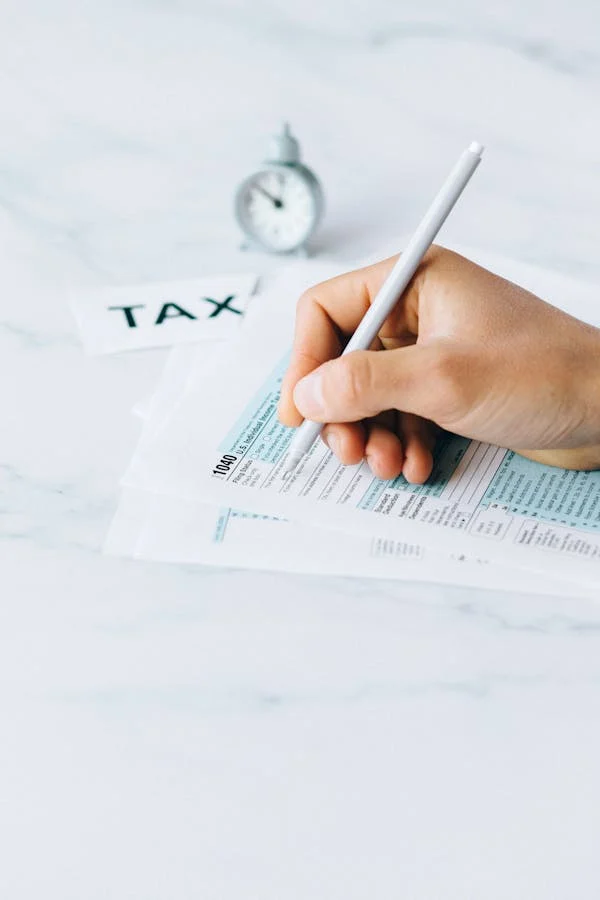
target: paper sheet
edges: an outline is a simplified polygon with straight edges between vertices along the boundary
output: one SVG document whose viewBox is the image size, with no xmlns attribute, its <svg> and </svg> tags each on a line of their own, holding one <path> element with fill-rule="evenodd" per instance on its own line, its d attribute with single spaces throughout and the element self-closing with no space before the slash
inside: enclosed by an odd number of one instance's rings
<svg viewBox="0 0 600 900">
<path fill-rule="evenodd" d="M 227 340 L 239 330 L 257 280 L 253 273 L 206 277 L 187 281 L 124 286 L 87 290 L 81 289 L 71 295 L 71 303 L 86 351 L 91 354 L 100 354 L 204 340 Z"/>
<path fill-rule="evenodd" d="M 106 542 L 105 553 L 165 562 L 228 566 L 310 574 L 370 577 L 487 587 L 493 584 L 496 589 L 553 595 L 594 596 L 592 592 L 521 570 L 494 566 L 482 560 L 452 559 L 416 545 L 327 530 L 208 505 L 125 488 Z M 190 347 L 178 347 L 171 352 L 156 392 L 142 406 L 146 435 L 155 433 L 189 380 L 195 364 Z"/>
<path fill-rule="evenodd" d="M 154 441 L 137 453 L 125 481 L 130 486 L 280 517 L 389 538 L 395 542 L 425 545 L 445 554 L 453 553 L 551 572 L 560 577 L 598 585 L 600 573 L 600 473 L 570 473 L 532 463 L 497 448 L 448 435 L 439 445 L 434 475 L 425 486 L 409 486 L 401 479 L 386 483 L 372 477 L 366 466 L 340 467 L 322 444 L 317 446 L 291 479 L 284 483 L 280 472 L 291 432 L 277 423 L 275 407 L 286 360 L 280 352 L 289 342 L 293 316 L 287 306 L 274 307 L 243 340 L 224 350 L 209 376 L 218 391 L 207 389 L 201 378 L 192 385 Z M 598 321 L 595 287 L 560 278 L 561 297 L 544 295 L 589 321 Z"/>
<path fill-rule="evenodd" d="M 106 553 L 162 562 L 223 566 L 318 575 L 367 577 L 450 584 L 553 596 L 596 597 L 596 590 L 528 571 L 497 566 L 488 562 L 451 558 L 414 544 L 329 530 L 245 513 L 229 508 L 219 508 L 196 502 L 125 488 L 105 546 Z"/>
<path fill-rule="evenodd" d="M 142 559 L 176 563 L 215 565 L 327 575 L 340 575 L 422 581 L 482 587 L 493 586 L 499 590 L 558 595 L 594 596 L 595 592 L 521 570 L 495 566 L 481 560 L 451 559 L 416 545 L 335 532 L 306 525 L 300 525 L 200 503 L 125 488 L 106 541 L 105 552 Z M 194 369 L 193 348 L 182 346 L 171 351 L 156 392 L 136 408 L 145 420 L 144 439 L 156 433 L 185 388 Z"/>
</svg>

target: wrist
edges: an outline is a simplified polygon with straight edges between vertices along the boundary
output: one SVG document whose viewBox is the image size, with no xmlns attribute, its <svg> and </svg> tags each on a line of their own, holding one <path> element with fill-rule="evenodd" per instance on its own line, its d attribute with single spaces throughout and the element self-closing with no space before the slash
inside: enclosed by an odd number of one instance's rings
<svg viewBox="0 0 600 900">
<path fill-rule="evenodd" d="M 582 422 L 583 446 L 588 448 L 592 452 L 593 448 L 600 446 L 600 329 L 588 326 L 589 348 L 586 353 L 581 355 L 581 365 L 583 370 L 581 374 L 581 407 L 583 411 Z M 587 468 L 600 468 L 600 458 L 597 464 Z"/>
<path fill-rule="evenodd" d="M 567 469 L 592 470 L 600 469 L 600 329 L 580 323 L 582 331 L 577 334 L 575 346 L 570 346 L 562 359 L 558 358 L 560 378 L 565 388 L 561 401 L 557 408 L 557 418 L 567 419 L 558 430 L 558 442 L 553 446 L 532 450 L 518 450 L 523 455 L 541 463 Z M 562 415 L 558 411 L 562 406 Z"/>
</svg>

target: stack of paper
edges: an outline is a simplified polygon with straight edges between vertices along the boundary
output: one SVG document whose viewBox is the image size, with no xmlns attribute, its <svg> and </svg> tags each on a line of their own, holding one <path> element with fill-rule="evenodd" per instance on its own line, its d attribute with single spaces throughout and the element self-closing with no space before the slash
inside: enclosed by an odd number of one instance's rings
<svg viewBox="0 0 600 900">
<path fill-rule="evenodd" d="M 510 451 L 452 435 L 443 435 L 438 444 L 433 475 L 425 485 L 409 485 L 402 477 L 386 482 L 373 477 L 366 464 L 343 468 L 320 441 L 287 481 L 282 478 L 283 463 L 292 432 L 278 423 L 276 407 L 291 340 L 296 299 L 305 287 L 341 270 L 333 264 L 304 261 L 285 266 L 264 278 L 239 336 L 226 343 L 187 345 L 173 350 L 154 396 L 137 407 L 144 420 L 141 439 L 124 479 L 121 500 L 106 543 L 106 551 L 146 559 L 327 574 L 339 574 L 456 583 L 552 594 L 598 597 L 600 581 L 600 473 L 563 471 L 525 460 Z M 478 260 L 589 322 L 600 324 L 596 287 L 508 261 L 495 261 L 478 254 Z"/>
</svg>

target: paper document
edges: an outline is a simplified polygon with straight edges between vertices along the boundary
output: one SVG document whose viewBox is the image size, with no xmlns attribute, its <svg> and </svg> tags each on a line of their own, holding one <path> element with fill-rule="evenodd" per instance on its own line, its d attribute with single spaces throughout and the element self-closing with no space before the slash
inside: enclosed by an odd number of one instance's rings
<svg viewBox="0 0 600 900">
<path fill-rule="evenodd" d="M 558 576 L 598 585 L 600 578 L 600 473 L 567 472 L 530 462 L 506 450 L 447 434 L 438 444 L 433 475 L 425 485 L 409 485 L 402 477 L 388 483 L 373 477 L 366 465 L 341 467 L 321 442 L 317 444 L 289 480 L 282 481 L 283 462 L 292 432 L 278 423 L 276 409 L 281 381 L 288 360 L 281 349 L 289 344 L 293 317 L 289 308 L 271 308 L 273 313 L 254 322 L 245 339 L 225 348 L 210 373 L 211 390 L 200 380 L 192 384 L 154 442 L 137 453 L 125 481 L 130 486 L 304 522 L 428 546 L 444 553 L 455 553 L 554 573 Z M 563 297 L 572 312 L 597 323 L 597 288 L 572 281 Z"/>
<path fill-rule="evenodd" d="M 204 340 L 227 340 L 238 331 L 257 281 L 255 274 L 233 274 L 221 276 L 212 276 L 185 281 L 123 286 L 95 289 L 81 289 L 72 294 L 71 303 L 86 351 L 91 354 L 100 354 Z"/>
<path fill-rule="evenodd" d="M 310 575 L 365 577 L 459 585 L 553 596 L 596 597 L 594 589 L 525 570 L 494 565 L 488 562 L 449 557 L 418 545 L 381 538 L 345 533 L 200 503 L 125 488 L 103 549 L 110 554 L 163 562 L 208 565 L 300 573 Z"/>
<path fill-rule="evenodd" d="M 229 566 L 324 575 L 338 575 L 383 578 L 483 587 L 493 584 L 496 589 L 550 595 L 592 596 L 593 591 L 526 571 L 492 565 L 487 561 L 445 556 L 415 544 L 335 531 L 192 501 L 126 488 L 123 492 L 105 544 L 105 552 L 134 558 L 176 563 Z M 145 420 L 143 441 L 148 441 L 157 433 L 200 366 L 210 370 L 210 358 L 194 359 L 194 347 L 182 346 L 173 350 L 169 356 L 156 392 L 142 404 L 137 404 L 136 410 Z"/>
</svg>

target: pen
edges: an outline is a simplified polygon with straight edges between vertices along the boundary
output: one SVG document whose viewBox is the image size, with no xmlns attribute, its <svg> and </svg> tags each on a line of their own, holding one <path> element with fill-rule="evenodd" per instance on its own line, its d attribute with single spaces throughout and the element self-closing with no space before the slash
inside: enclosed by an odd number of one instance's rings
<svg viewBox="0 0 600 900">
<path fill-rule="evenodd" d="M 422 260 L 473 174 L 479 163 L 484 149 L 480 143 L 473 142 L 462 154 L 424 216 L 402 254 L 387 277 L 345 348 L 342 355 L 358 350 L 368 349 L 387 318 L 409 284 Z M 297 429 L 290 444 L 283 472 L 284 479 L 289 476 L 312 447 L 323 427 L 322 423 L 305 420 Z"/>
</svg>

